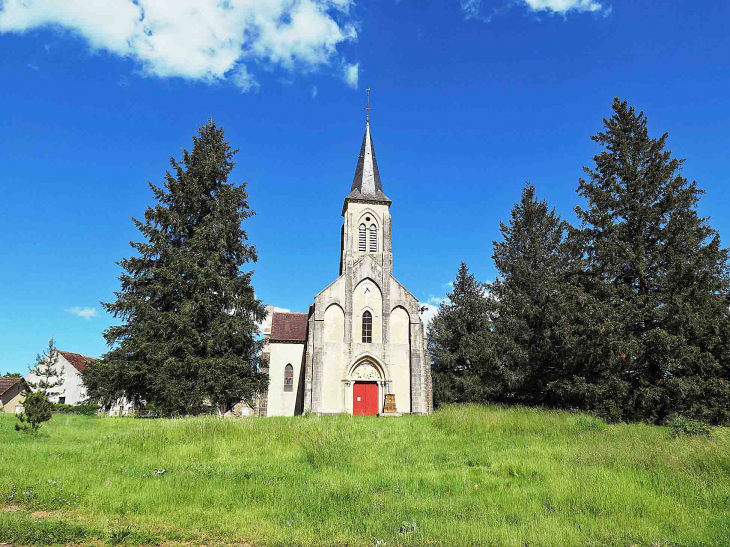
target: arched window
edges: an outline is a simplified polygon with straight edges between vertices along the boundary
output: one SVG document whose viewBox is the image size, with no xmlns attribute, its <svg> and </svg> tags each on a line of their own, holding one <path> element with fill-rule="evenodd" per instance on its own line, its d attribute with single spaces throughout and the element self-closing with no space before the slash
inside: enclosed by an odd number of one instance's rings
<svg viewBox="0 0 730 547">
<path fill-rule="evenodd" d="M 359 251 L 363 251 L 363 252 L 367 250 L 366 245 L 367 232 L 365 224 L 361 224 L 359 228 Z"/>
<path fill-rule="evenodd" d="M 284 392 L 293 392 L 293 368 L 291 364 L 287 364 L 285 368 L 284 383 Z"/>
<path fill-rule="evenodd" d="M 370 228 L 370 252 L 378 252 L 378 245 L 377 228 L 375 224 L 372 224 Z"/>
<path fill-rule="evenodd" d="M 362 318 L 362 343 L 372 343 L 372 314 L 368 311 L 364 311 Z"/>
</svg>

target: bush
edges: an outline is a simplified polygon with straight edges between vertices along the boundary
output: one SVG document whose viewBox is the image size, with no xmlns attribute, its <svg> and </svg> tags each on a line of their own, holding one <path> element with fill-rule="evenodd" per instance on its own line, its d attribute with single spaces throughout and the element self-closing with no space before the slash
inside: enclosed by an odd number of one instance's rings
<svg viewBox="0 0 730 547">
<path fill-rule="evenodd" d="M 711 437 L 711 429 L 709 425 L 703 422 L 692 420 L 680 415 L 674 415 L 668 419 L 666 425 L 671 428 L 671 436 L 675 438 L 686 436 L 702 436 Z"/>
<path fill-rule="evenodd" d="M 58 403 L 54 405 L 54 412 L 70 414 L 75 414 L 87 416 L 95 416 L 98 412 L 98 406 L 93 404 L 87 405 L 74 405 Z"/>
<path fill-rule="evenodd" d="M 31 432 L 35 434 L 41 426 L 41 423 L 50 420 L 52 416 L 53 404 L 49 402 L 47 396 L 41 392 L 32 392 L 26 395 L 24 403 L 24 412 L 16 416 L 20 422 L 15 424 L 15 430 L 20 431 Z"/>
</svg>

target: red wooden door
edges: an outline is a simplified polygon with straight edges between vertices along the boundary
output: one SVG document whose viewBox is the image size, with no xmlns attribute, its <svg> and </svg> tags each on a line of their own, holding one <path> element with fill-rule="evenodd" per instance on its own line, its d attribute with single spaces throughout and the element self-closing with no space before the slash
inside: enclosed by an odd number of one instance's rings
<svg viewBox="0 0 730 547">
<path fill-rule="evenodd" d="M 355 382 L 353 389 L 353 415 L 376 415 L 378 412 L 378 384 L 371 382 Z"/>
</svg>

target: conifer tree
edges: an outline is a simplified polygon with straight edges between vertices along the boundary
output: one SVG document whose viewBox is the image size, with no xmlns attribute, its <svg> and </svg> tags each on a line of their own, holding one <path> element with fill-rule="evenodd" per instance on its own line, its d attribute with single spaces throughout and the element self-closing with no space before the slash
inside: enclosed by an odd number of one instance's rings
<svg viewBox="0 0 730 547">
<path fill-rule="evenodd" d="M 511 219 L 508 224 L 499 222 L 503 241 L 495 241 L 493 257 L 499 276 L 489 287 L 497 308 L 494 320 L 495 341 L 503 358 L 504 365 L 512 375 L 512 399 L 527 404 L 560 403 L 548 400 L 548 384 L 560 378 L 561 363 L 566 359 L 567 346 L 563 337 L 566 327 L 565 278 L 569 263 L 562 244 L 568 226 L 554 210 L 550 210 L 546 202 L 537 200 L 534 186 L 527 184 L 523 189 L 520 202 L 513 207 Z"/>
<path fill-rule="evenodd" d="M 267 387 L 268 377 L 256 366 L 260 346 L 257 324 L 265 318 L 265 307 L 255 296 L 251 282 L 252 272 L 241 272 L 241 266 L 257 260 L 257 253 L 240 224 L 255 213 L 249 208 L 246 184 L 228 183 L 236 152 L 224 139 L 224 131 L 210 121 L 198 129 L 191 153 L 184 149 L 181 162 L 170 159 L 172 173 L 167 173 L 163 189 L 150 183 L 157 205 L 146 210 L 144 222 L 133 219 L 146 241 L 130 243 L 137 255 L 122 260 L 121 289 L 112 303 L 102 303 L 105 309 L 124 322 L 106 329 L 104 336 L 111 349 L 102 362 L 88 366 L 85 382 L 91 399 L 108 402 L 121 395 L 134 402 L 151 404 L 167 415 L 197 413 L 207 401 L 223 413 L 243 398 L 250 398 Z"/>
<path fill-rule="evenodd" d="M 41 426 L 42 422 L 49 421 L 52 417 L 53 404 L 48 399 L 61 393 L 57 389 L 65 383 L 63 377 L 65 370 L 64 365 L 58 366 L 59 354 L 52 335 L 48 343 L 48 347 L 41 353 L 37 355 L 35 365 L 29 366 L 30 376 L 26 381 L 27 391 L 24 402 L 24 411 L 16 416 L 19 422 L 15 424 L 15 430 L 36 433 Z M 30 380 L 31 376 L 38 380 Z"/>
<path fill-rule="evenodd" d="M 15 424 L 15 430 L 36 434 L 40 428 L 42 423 L 52 419 L 53 404 L 48 399 L 47 395 L 40 391 L 27 393 L 23 403 L 24 411 L 16 416 L 19 422 Z"/>
<path fill-rule="evenodd" d="M 729 420 L 730 399 L 728 338 L 730 293 L 728 278 L 728 250 L 721 248 L 719 234 L 696 212 L 702 191 L 682 175 L 683 160 L 675 159 L 665 148 L 667 133 L 656 139 L 649 136 L 646 117 L 619 99 L 614 100 L 612 117 L 604 120 L 604 130 L 591 138 L 605 149 L 595 157 L 595 169 L 584 168 L 587 178 L 579 181 L 578 193 L 587 200 L 587 208 L 575 208 L 582 226 L 571 234 L 572 244 L 584 254 L 576 278 L 584 293 L 584 322 L 595 336 L 586 336 L 581 355 L 575 355 L 573 376 L 563 382 L 562 389 L 589 407 L 605 412 L 614 419 L 661 421 L 674 412 L 716 423 Z"/>
<path fill-rule="evenodd" d="M 428 349 L 431 355 L 434 401 L 437 406 L 453 402 L 478 402 L 500 399 L 504 391 L 504 383 L 493 348 L 490 330 L 490 322 L 493 310 L 493 304 L 486 294 L 485 284 L 479 281 L 470 273 L 466 264 L 462 262 L 457 274 L 452 292 L 447 295 L 448 302 L 443 302 L 428 328 Z"/>
<path fill-rule="evenodd" d="M 65 372 L 65 368 L 62 364 L 59 368 L 59 353 L 55 346 L 55 342 L 52 335 L 48 342 L 48 346 L 42 353 L 37 354 L 35 365 L 29 366 L 30 374 L 38 380 L 30 380 L 30 377 L 26 382 L 27 386 L 33 390 L 42 394 L 47 398 L 54 397 L 60 393 L 56 388 L 61 387 L 64 383 L 63 376 Z"/>
</svg>

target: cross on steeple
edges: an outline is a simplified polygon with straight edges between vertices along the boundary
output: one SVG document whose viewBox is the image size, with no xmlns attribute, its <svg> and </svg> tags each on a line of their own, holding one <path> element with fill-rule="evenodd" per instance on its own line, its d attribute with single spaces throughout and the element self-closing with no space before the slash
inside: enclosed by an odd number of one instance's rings
<svg viewBox="0 0 730 547">
<path fill-rule="evenodd" d="M 369 122 L 369 111 L 373 109 L 370 107 L 369 106 L 369 99 L 370 87 L 366 88 L 367 94 L 367 106 L 363 108 L 366 110 L 366 121 Z"/>
</svg>

